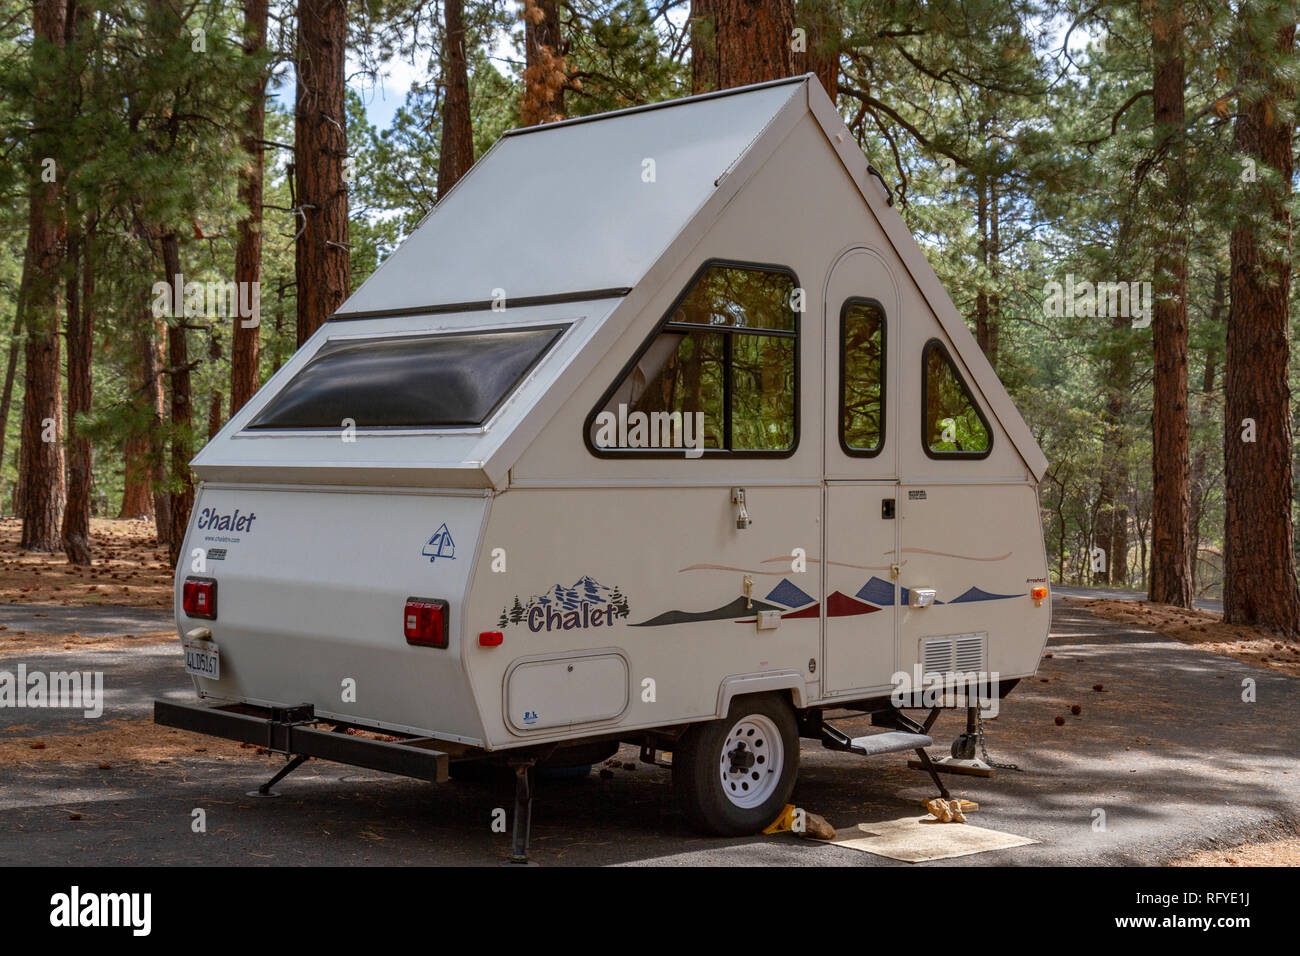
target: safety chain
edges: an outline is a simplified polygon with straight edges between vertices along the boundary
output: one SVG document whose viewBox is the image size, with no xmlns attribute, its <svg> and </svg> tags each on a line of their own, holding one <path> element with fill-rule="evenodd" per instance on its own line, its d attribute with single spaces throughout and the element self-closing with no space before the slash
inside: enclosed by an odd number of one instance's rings
<svg viewBox="0 0 1300 956">
<path fill-rule="evenodd" d="M 996 762 L 989 756 L 985 743 L 985 736 L 982 717 L 977 710 L 976 717 L 977 736 L 981 752 L 981 759 L 992 768 L 1017 771 L 1023 771 L 1018 765 L 1011 763 Z"/>
</svg>

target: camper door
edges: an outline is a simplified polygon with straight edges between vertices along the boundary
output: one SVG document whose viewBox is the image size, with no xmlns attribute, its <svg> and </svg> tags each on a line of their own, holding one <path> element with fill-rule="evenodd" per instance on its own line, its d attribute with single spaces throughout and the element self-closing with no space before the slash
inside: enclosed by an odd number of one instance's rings
<svg viewBox="0 0 1300 956">
<path fill-rule="evenodd" d="M 900 338 L 894 331 L 898 313 L 896 286 L 885 260 L 868 249 L 846 252 L 832 268 L 825 297 L 826 367 L 824 376 L 826 408 L 825 572 L 824 689 L 827 696 L 843 696 L 854 692 L 877 693 L 888 687 L 896 669 L 897 565 L 897 436 L 895 402 L 888 400 L 897 364 L 891 354 Z"/>
</svg>

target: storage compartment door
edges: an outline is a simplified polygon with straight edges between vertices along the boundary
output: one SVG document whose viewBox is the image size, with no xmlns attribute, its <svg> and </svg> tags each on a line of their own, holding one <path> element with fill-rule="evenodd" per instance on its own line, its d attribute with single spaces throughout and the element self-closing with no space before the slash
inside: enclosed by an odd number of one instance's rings
<svg viewBox="0 0 1300 956">
<path fill-rule="evenodd" d="M 618 652 L 596 652 L 587 655 L 537 659 L 523 659 L 513 664 L 507 674 L 506 715 L 509 728 L 516 733 L 593 723 L 619 718 L 627 708 L 629 697 L 629 669 L 626 659 Z"/>
</svg>

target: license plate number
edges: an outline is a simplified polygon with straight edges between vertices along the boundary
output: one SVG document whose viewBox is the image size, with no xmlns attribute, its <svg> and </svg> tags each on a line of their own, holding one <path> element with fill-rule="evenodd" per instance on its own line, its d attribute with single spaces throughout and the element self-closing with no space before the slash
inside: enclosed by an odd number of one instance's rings
<svg viewBox="0 0 1300 956">
<path fill-rule="evenodd" d="M 202 642 L 184 643 L 185 665 L 185 671 L 190 674 L 214 680 L 220 679 L 220 665 L 219 646 L 214 643 Z"/>
</svg>

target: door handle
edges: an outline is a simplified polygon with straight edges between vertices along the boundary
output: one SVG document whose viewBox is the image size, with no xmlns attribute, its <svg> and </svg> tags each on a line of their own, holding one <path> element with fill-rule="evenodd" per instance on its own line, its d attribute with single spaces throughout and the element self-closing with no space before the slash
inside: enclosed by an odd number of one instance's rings
<svg viewBox="0 0 1300 956">
<path fill-rule="evenodd" d="M 737 506 L 735 522 L 737 529 L 746 529 L 752 525 L 752 520 L 746 508 L 746 502 L 745 489 L 737 487 L 732 489 L 732 503 Z"/>
</svg>

